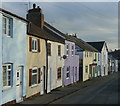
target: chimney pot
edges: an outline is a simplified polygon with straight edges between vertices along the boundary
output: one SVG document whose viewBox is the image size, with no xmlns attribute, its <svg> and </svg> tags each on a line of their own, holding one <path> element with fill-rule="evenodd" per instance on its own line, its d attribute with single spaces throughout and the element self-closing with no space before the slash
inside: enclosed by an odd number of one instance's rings
<svg viewBox="0 0 120 106">
<path fill-rule="evenodd" d="M 33 9 L 35 9 L 36 5 L 37 4 L 33 4 Z"/>
</svg>

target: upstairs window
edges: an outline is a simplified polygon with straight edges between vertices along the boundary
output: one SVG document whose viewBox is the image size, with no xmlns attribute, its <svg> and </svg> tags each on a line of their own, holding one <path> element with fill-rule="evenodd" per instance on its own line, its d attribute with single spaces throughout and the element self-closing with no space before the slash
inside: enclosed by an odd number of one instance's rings
<svg viewBox="0 0 120 106">
<path fill-rule="evenodd" d="M 29 50 L 33 52 L 40 52 L 40 39 L 36 39 L 36 38 L 29 37 Z"/>
<path fill-rule="evenodd" d="M 74 46 L 72 46 L 72 57 L 74 54 Z"/>
<path fill-rule="evenodd" d="M 66 48 L 66 54 L 68 57 L 69 53 L 69 45 L 67 43 Z"/>
<path fill-rule="evenodd" d="M 13 79 L 12 72 L 12 64 L 5 64 L 1 67 L 3 67 L 3 88 L 11 87 L 12 85 L 12 77 Z"/>
<path fill-rule="evenodd" d="M 48 56 L 51 56 L 51 43 L 46 44 L 48 45 L 47 48 L 48 52 Z"/>
<path fill-rule="evenodd" d="M 61 45 L 58 45 L 58 56 L 61 56 Z"/>
<path fill-rule="evenodd" d="M 12 36 L 13 26 L 13 19 L 5 16 L 3 16 L 2 21 L 2 26 L 3 30 L 2 30 L 4 35 L 8 36 Z"/>
</svg>

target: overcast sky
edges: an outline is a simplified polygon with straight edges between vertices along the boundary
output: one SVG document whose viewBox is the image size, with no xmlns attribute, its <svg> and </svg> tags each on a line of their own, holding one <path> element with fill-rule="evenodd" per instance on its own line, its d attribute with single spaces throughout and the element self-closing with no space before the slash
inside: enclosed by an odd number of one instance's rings
<svg viewBox="0 0 120 106">
<path fill-rule="evenodd" d="M 45 18 L 45 21 L 52 25 L 64 33 L 68 33 L 70 34 L 77 33 L 77 36 L 87 42 L 88 41 L 106 41 L 108 46 L 108 49 L 113 49 L 118 48 L 118 2 L 29 2 L 31 3 L 25 2 L 16 2 L 6 3 L 2 2 L 2 8 L 21 16 L 25 18 L 26 16 L 27 10 L 30 8 L 32 8 L 32 4 L 35 3 L 41 7 L 39 8 L 42 8 Z"/>
</svg>

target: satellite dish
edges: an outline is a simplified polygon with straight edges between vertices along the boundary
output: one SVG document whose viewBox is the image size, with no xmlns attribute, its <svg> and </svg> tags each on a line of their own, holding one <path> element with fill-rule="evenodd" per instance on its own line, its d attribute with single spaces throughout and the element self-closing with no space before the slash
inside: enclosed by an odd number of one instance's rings
<svg viewBox="0 0 120 106">
<path fill-rule="evenodd" d="M 63 59 L 66 59 L 68 57 L 65 55 L 63 55 Z"/>
</svg>

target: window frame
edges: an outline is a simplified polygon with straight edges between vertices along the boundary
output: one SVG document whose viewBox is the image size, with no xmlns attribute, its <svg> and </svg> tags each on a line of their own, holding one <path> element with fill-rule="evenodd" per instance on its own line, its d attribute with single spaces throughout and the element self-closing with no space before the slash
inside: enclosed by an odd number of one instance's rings
<svg viewBox="0 0 120 106">
<path fill-rule="evenodd" d="M 2 31 L 3 35 L 8 36 L 6 37 L 11 37 L 12 36 L 13 26 L 13 19 L 10 17 L 3 15 L 2 18 Z M 6 23 L 5 25 L 3 19 L 7 20 L 6 21 Z M 12 22 L 12 23 L 11 24 L 11 22 Z"/>
<path fill-rule="evenodd" d="M 71 46 L 72 50 L 71 48 L 72 53 L 71 53 L 73 57 L 74 55 L 74 45 Z"/>
<path fill-rule="evenodd" d="M 85 68 L 85 72 L 88 73 L 88 66 L 86 64 Z M 86 71 L 86 69 L 87 69 L 87 70 Z"/>
<path fill-rule="evenodd" d="M 33 81 L 33 76 L 36 75 L 37 75 L 37 83 L 33 84 L 32 80 L 31 83 L 31 87 L 33 87 L 37 85 L 38 85 L 38 68 L 37 67 L 33 67 L 35 68 L 32 68 L 32 79 Z M 33 73 L 34 70 L 37 70 L 37 72 L 35 73 Z"/>
<path fill-rule="evenodd" d="M 47 43 L 47 50 L 48 54 L 47 52 L 48 56 L 51 56 L 51 43 Z"/>
<path fill-rule="evenodd" d="M 66 47 L 66 56 L 69 56 L 69 44 L 67 44 Z"/>
<path fill-rule="evenodd" d="M 34 38 L 33 37 L 31 42 L 32 44 L 31 50 L 32 48 L 32 52 L 38 52 L 38 39 Z M 36 43 L 35 44 L 35 42 L 36 42 Z"/>
<path fill-rule="evenodd" d="M 67 67 L 66 71 L 66 79 L 69 79 L 70 77 L 70 67 L 71 66 Z M 67 77 L 68 73 L 69 75 L 69 77 Z"/>
<path fill-rule="evenodd" d="M 57 80 L 61 80 L 62 78 L 62 68 L 60 67 L 58 68 L 57 69 Z M 60 75 L 59 76 L 59 74 L 60 74 Z"/>
<path fill-rule="evenodd" d="M 58 45 L 58 56 L 61 56 L 61 45 Z"/>
<path fill-rule="evenodd" d="M 4 64 L 2 65 L 2 69 L 3 67 L 6 67 L 6 73 L 5 74 L 6 74 L 6 85 L 3 84 L 4 83 L 4 78 L 3 77 L 5 76 L 3 75 L 3 72 L 2 72 L 2 75 L 4 76 L 2 77 L 2 87 L 3 87 L 3 89 L 7 89 L 12 87 L 12 79 L 13 79 L 12 72 L 14 70 L 12 69 L 12 64 L 8 63 L 8 64 Z M 9 81 L 10 81 L 10 85 L 9 85 Z M 9 75 L 9 72 L 10 72 L 10 75 Z M 8 68 L 10 66 L 10 68 Z M 3 71 L 4 71 L 4 70 Z M 9 77 L 10 76 L 10 77 Z"/>
</svg>

